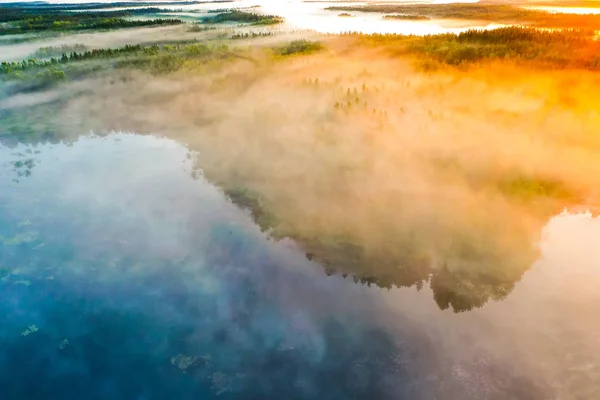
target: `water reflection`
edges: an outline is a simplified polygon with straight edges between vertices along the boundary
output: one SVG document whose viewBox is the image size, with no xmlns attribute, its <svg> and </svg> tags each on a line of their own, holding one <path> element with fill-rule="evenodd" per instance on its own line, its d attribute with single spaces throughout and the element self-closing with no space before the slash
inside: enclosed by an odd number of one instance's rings
<svg viewBox="0 0 600 400">
<path fill-rule="evenodd" d="M 508 25 L 490 22 L 478 21 L 441 20 L 417 21 L 387 20 L 383 18 L 384 13 L 352 12 L 352 18 L 342 18 L 339 11 L 325 10 L 331 6 L 339 6 L 341 2 L 304 2 L 299 0 L 289 1 L 254 1 L 241 0 L 225 3 L 183 4 L 161 5 L 160 8 L 175 12 L 163 15 L 172 15 L 201 20 L 210 11 L 234 8 L 246 9 L 251 7 L 253 12 L 279 15 L 285 18 L 286 22 L 283 26 L 277 28 L 284 31 L 309 30 L 321 33 L 334 34 L 351 32 L 389 34 L 403 34 L 422 35 L 448 33 L 457 33 L 470 29 L 495 29 Z M 105 9 L 101 11 L 113 11 L 146 7 L 118 7 Z M 343 6 L 359 6 L 368 4 L 364 2 L 343 2 Z"/>
<path fill-rule="evenodd" d="M 288 241 L 274 243 L 254 225 L 249 215 L 230 203 L 220 191 L 205 182 L 193 167 L 193 156 L 185 147 L 163 138 L 118 134 L 104 138 L 84 137 L 71 144 L 0 147 L 0 342 L 0 384 L 9 398 L 114 399 L 190 398 L 273 399 L 419 399 L 494 399 L 589 398 L 598 388 L 600 369 L 592 357 L 600 350 L 595 309 L 599 299 L 600 224 L 588 216 L 560 216 L 549 223 L 542 248 L 544 255 L 506 300 L 462 315 L 438 310 L 430 289 L 393 289 L 389 291 L 358 285 L 338 277 L 327 277 Z"/>
<path fill-rule="evenodd" d="M 395 346 L 390 335 L 374 326 L 368 314 L 343 305 L 357 294 L 367 305 L 371 297 L 358 286 L 339 294 L 340 280 L 322 281 L 299 253 L 267 241 L 245 214 L 229 203 L 219 191 L 201 181 L 192 181 L 192 165 L 185 148 L 167 140 L 127 135 L 117 135 L 107 138 L 82 138 L 69 147 L 63 144 L 0 149 L 3 166 L 0 182 L 0 255 L 1 275 L 0 332 L 3 345 L 0 351 L 0 382 L 11 398 L 203 398 L 220 397 L 274 398 L 289 392 L 289 398 L 347 398 L 351 392 L 382 398 L 390 398 L 371 375 L 391 365 Z M 35 153 L 35 164 L 25 176 L 12 166 Z M 329 304 L 328 310 L 319 310 L 321 304 Z M 340 365 L 356 366 L 348 371 Z"/>
<path fill-rule="evenodd" d="M 340 2 L 302 2 L 298 1 L 286 2 L 263 2 L 262 11 L 283 16 L 286 20 L 287 24 L 293 28 L 313 30 L 317 32 L 333 34 L 349 32 L 391 34 L 422 35 L 448 33 L 458 33 L 470 29 L 492 29 L 507 26 L 502 24 L 476 21 L 435 20 L 419 21 L 408 21 L 383 19 L 384 13 L 360 12 L 351 12 L 352 17 L 339 17 L 340 11 L 325 10 L 331 6 L 339 6 Z M 344 2 L 343 6 L 360 6 L 368 3 L 362 2 L 358 3 Z"/>
</svg>

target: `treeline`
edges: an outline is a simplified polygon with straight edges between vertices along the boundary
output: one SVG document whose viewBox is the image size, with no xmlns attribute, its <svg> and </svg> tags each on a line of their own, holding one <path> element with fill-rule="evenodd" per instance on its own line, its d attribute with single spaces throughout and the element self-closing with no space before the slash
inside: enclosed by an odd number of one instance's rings
<svg viewBox="0 0 600 400">
<path fill-rule="evenodd" d="M 57 11 L 55 10 L 65 11 L 98 10 L 120 7 L 152 7 L 170 5 L 188 5 L 212 3 L 228 3 L 233 1 L 231 0 L 217 0 L 213 1 L 175 1 L 153 2 L 120 2 L 98 3 L 89 3 L 77 4 L 65 3 L 61 4 L 41 3 L 34 3 L 30 5 L 24 2 L 8 3 L 3 4 L 2 7 L 9 8 L 23 8 L 41 10 L 46 10 Z"/>
<path fill-rule="evenodd" d="M 42 58 L 59 57 L 66 53 L 79 52 L 85 52 L 89 48 L 83 44 L 75 44 L 73 45 L 63 44 L 59 46 L 55 46 L 41 47 L 32 55 L 36 58 Z"/>
<path fill-rule="evenodd" d="M 109 11 L 87 11 L 73 12 L 68 9 L 63 9 L 40 7 L 7 7 L 0 4 L 0 22 L 15 22 L 33 19 L 39 19 L 65 21 L 78 21 L 84 19 L 107 18 L 121 18 L 130 16 L 150 14 L 171 11 L 154 7 L 138 8 L 125 10 Z"/>
<path fill-rule="evenodd" d="M 457 34 L 424 36 L 427 39 L 434 39 L 447 36 L 451 39 L 455 38 L 459 42 L 464 42 L 488 44 L 504 44 L 520 42 L 529 43 L 546 44 L 550 45 L 555 44 L 579 45 L 588 43 L 593 39 L 595 34 L 593 30 L 575 30 L 547 31 L 534 28 L 516 27 L 506 27 L 489 30 L 471 29 Z"/>
<path fill-rule="evenodd" d="M 20 62 L 2 62 L 0 65 L 0 74 L 8 74 L 16 72 L 22 72 L 31 69 L 38 69 L 52 67 L 62 64 L 66 64 L 73 61 L 97 59 L 100 58 L 111 58 L 119 55 L 137 53 L 145 51 L 149 54 L 153 54 L 155 49 L 159 50 L 157 45 L 145 48 L 140 45 L 126 45 L 126 47 L 114 49 L 96 49 L 88 51 L 80 52 L 63 53 L 61 57 L 57 58 L 54 57 L 49 60 L 38 60 L 34 59 L 24 60 Z"/>
<path fill-rule="evenodd" d="M 0 28 L 0 35 L 8 35 L 25 33 L 30 32 L 53 31 L 75 31 L 82 30 L 105 29 L 127 28 L 163 25 L 173 25 L 182 23 L 182 21 L 177 19 L 162 19 L 140 20 L 128 20 L 121 18 L 103 18 L 85 19 L 74 21 L 58 19 L 58 20 L 39 18 L 31 18 L 23 21 L 12 27 L 4 27 Z"/>
<path fill-rule="evenodd" d="M 491 30 L 470 30 L 457 34 L 445 34 L 422 36 L 411 36 L 387 34 L 364 35 L 360 34 L 348 34 L 367 44 L 378 46 L 383 46 L 397 54 L 419 54 L 419 63 L 428 68 L 434 68 L 437 64 L 461 65 L 488 60 L 503 60 L 530 63 L 538 66 L 583 68 L 588 69 L 600 69 L 600 42 L 594 39 L 594 31 L 582 30 L 546 31 L 533 28 L 507 27 Z"/>
<path fill-rule="evenodd" d="M 153 46 L 142 50 L 147 57 L 137 57 L 120 60 L 115 63 L 115 68 L 124 68 L 129 67 L 146 70 L 157 74 L 168 73 L 180 70 L 186 66 L 193 70 L 200 64 L 204 65 L 210 61 L 222 61 L 235 57 L 234 52 L 225 45 L 221 45 L 209 46 L 202 43 L 187 45 L 175 45 Z"/>
<path fill-rule="evenodd" d="M 14 7 L 0 7 L 0 35 L 7 35 L 31 32 L 54 31 L 70 31 L 94 29 L 108 29 L 176 24 L 183 23 L 178 19 L 162 19 L 132 20 L 126 18 L 142 15 L 152 15 L 165 10 L 154 7 L 115 11 L 93 11 L 75 12 L 44 8 Z"/>
<path fill-rule="evenodd" d="M 25 81 L 34 79 L 36 83 L 61 80 L 74 73 L 78 76 L 82 76 L 91 71 L 95 71 L 104 67 L 113 67 L 117 68 L 128 67 L 142 68 L 161 73 L 176 71 L 185 65 L 189 60 L 220 60 L 232 57 L 234 53 L 225 45 L 211 46 L 201 43 L 189 44 L 161 45 L 155 44 L 150 46 L 130 45 L 115 49 L 97 49 L 81 52 L 66 53 L 59 57 L 54 57 L 49 60 L 41 60 L 31 59 L 18 62 L 1 62 L 0 67 L 0 75 L 7 79 L 13 79 Z M 102 64 L 84 64 L 75 71 L 74 69 L 66 70 L 69 64 L 81 61 L 88 61 L 98 59 L 116 59 L 116 63 Z M 121 59 L 122 56 L 129 56 L 125 59 Z"/>
<path fill-rule="evenodd" d="M 375 12 L 380 13 L 410 15 L 422 15 L 437 18 L 466 19 L 498 20 L 517 19 L 548 14 L 542 11 L 528 10 L 517 6 L 498 4 L 464 3 L 447 3 L 445 4 L 370 4 L 359 6 L 332 6 L 327 8 L 327 10 L 344 11 Z"/>
<path fill-rule="evenodd" d="M 0 77 L 6 80 L 11 79 L 26 81 L 34 77 L 38 81 L 49 78 L 53 81 L 76 76 L 83 76 L 87 73 L 104 68 L 117 68 L 130 67 L 147 69 L 152 72 L 163 73 L 175 71 L 185 66 L 191 67 L 198 66 L 197 62 L 217 61 L 235 58 L 247 58 L 242 54 L 233 50 L 225 45 L 216 45 L 212 46 L 202 43 L 190 44 L 156 44 L 147 46 L 137 45 L 127 45 L 121 48 L 96 49 L 79 52 L 74 51 L 44 60 L 32 58 L 18 62 L 0 62 Z M 275 55 L 288 56 L 298 54 L 306 54 L 323 49 L 323 45 L 317 42 L 302 40 L 295 40 L 284 46 L 273 49 Z M 76 67 L 68 67 L 72 63 L 83 61 L 99 60 L 104 58 L 108 62 L 82 64 Z M 112 64 L 109 60 L 115 60 Z"/>
<path fill-rule="evenodd" d="M 249 33 L 237 33 L 232 35 L 230 38 L 234 40 L 239 39 L 246 39 L 262 37 L 274 36 L 274 32 L 253 32 Z"/>
<path fill-rule="evenodd" d="M 264 15 L 255 13 L 251 13 L 238 10 L 230 10 L 218 13 L 214 16 L 204 18 L 203 22 L 208 23 L 215 23 L 233 22 L 248 23 L 252 25 L 273 25 L 282 23 L 285 21 L 282 17 L 274 15 Z"/>
<path fill-rule="evenodd" d="M 243 186 L 223 184 L 221 187 L 225 195 L 237 206 L 248 211 L 261 230 L 276 240 L 291 239 L 304 251 L 307 259 L 319 263 L 327 275 L 337 275 L 351 280 L 355 283 L 369 286 L 373 285 L 386 289 L 415 286 L 418 290 L 429 285 L 434 294 L 434 299 L 440 309 L 451 309 L 455 312 L 464 312 L 484 305 L 491 299 L 502 299 L 510 292 L 523 273 L 539 255 L 525 240 L 518 257 L 496 257 L 493 251 L 484 248 L 480 253 L 456 255 L 460 251 L 464 252 L 474 248 L 466 243 L 469 238 L 456 237 L 453 241 L 455 248 L 451 252 L 453 264 L 460 268 L 450 269 L 447 264 L 437 268 L 430 258 L 429 249 L 425 250 L 415 240 L 412 232 L 405 234 L 395 231 L 394 240 L 396 245 L 375 253 L 367 248 L 362 240 L 349 234 L 337 235 L 328 234 L 306 236 L 289 228 L 277 215 L 270 211 L 270 202 L 259 193 Z M 460 257 L 470 257 L 477 261 L 470 266 L 459 264 Z M 493 237 L 486 237 L 489 245 L 493 246 Z"/>
<path fill-rule="evenodd" d="M 275 49 L 275 53 L 279 55 L 286 56 L 298 54 L 309 54 L 324 49 L 324 47 L 321 43 L 302 39 L 293 41 L 286 45 L 282 47 Z"/>
<path fill-rule="evenodd" d="M 189 26 L 187 30 L 189 32 L 204 32 L 214 30 L 218 29 L 217 28 L 210 26 L 202 26 L 198 24 L 194 24 L 190 26 Z"/>
<path fill-rule="evenodd" d="M 542 66 L 600 69 L 600 44 L 589 31 L 543 31 L 532 28 L 507 27 L 494 30 L 471 30 L 455 35 L 445 35 L 424 37 L 421 41 L 417 41 L 411 44 L 410 50 L 427 54 L 444 63 L 452 65 L 458 65 L 486 60 L 509 60 L 532 63 Z"/>
<path fill-rule="evenodd" d="M 385 15 L 384 14 L 383 19 L 392 20 L 430 20 L 431 18 L 427 16 L 423 15 L 417 15 L 397 14 L 392 14 L 390 15 Z"/>
</svg>

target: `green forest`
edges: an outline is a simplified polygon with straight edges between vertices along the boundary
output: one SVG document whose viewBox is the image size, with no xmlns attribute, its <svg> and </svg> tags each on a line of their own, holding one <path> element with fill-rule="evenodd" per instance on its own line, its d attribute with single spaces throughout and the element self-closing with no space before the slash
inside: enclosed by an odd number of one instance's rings
<svg viewBox="0 0 600 400">
<path fill-rule="evenodd" d="M 46 31 L 63 32 L 89 30 L 98 30 L 128 28 L 161 25 L 172 25 L 181 23 L 181 20 L 172 18 L 152 18 L 151 16 L 161 11 L 158 7 L 146 8 L 118 11 L 82 11 L 74 12 L 68 9 L 48 9 L 36 10 L 34 14 L 31 9 L 27 7 L 0 6 L 0 35 L 11 35 Z M 138 16 L 149 16 L 145 19 L 127 19 Z"/>
</svg>

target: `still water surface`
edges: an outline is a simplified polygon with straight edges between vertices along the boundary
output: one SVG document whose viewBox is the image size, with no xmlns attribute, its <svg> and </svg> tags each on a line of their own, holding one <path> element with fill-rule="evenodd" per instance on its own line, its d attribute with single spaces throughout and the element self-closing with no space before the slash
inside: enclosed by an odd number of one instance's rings
<svg viewBox="0 0 600 400">
<path fill-rule="evenodd" d="M 383 19 L 384 13 L 362 12 L 350 12 L 351 17 L 339 17 L 340 11 L 326 10 L 331 6 L 359 6 L 369 4 L 364 2 L 357 3 L 345 2 L 305 2 L 295 1 L 283 2 L 267 1 L 262 4 L 262 9 L 266 12 L 284 16 L 287 25 L 299 29 L 307 29 L 322 33 L 328 33 L 333 34 L 349 32 L 357 32 L 369 34 L 377 33 L 384 34 L 406 34 L 421 35 L 447 33 L 456 33 L 470 29 L 494 29 L 506 25 L 477 21 L 435 20 L 418 21 L 388 20 Z"/>
<path fill-rule="evenodd" d="M 494 29 L 507 25 L 491 22 L 482 21 L 452 20 L 444 20 L 440 19 L 421 21 L 383 20 L 384 13 L 364 12 L 351 12 L 352 17 L 339 17 L 340 11 L 327 10 L 328 7 L 341 5 L 348 6 L 361 6 L 369 3 L 363 2 L 305 2 L 297 0 L 288 1 L 268 0 L 257 1 L 247 0 L 240 0 L 226 3 L 218 3 L 161 5 L 160 8 L 172 11 L 161 15 L 165 17 L 172 16 L 182 17 L 188 21 L 200 20 L 210 15 L 209 11 L 238 8 L 245 9 L 252 7 L 252 12 L 278 15 L 285 18 L 285 24 L 276 27 L 277 30 L 308 30 L 321 33 L 334 34 L 352 32 L 390 34 L 406 34 L 421 35 L 447 33 L 457 33 L 470 29 Z M 100 10 L 111 11 L 147 7 L 118 7 Z"/>
<path fill-rule="evenodd" d="M 104 138 L 86 136 L 70 144 L 0 145 L 0 387 L 3 399 L 375 399 L 591 399 L 600 387 L 600 343 L 598 305 L 600 301 L 600 222 L 588 215 L 560 215 L 549 222 L 541 246 L 543 255 L 506 299 L 459 315 L 438 309 L 428 288 L 381 289 L 354 284 L 350 279 L 325 275 L 319 265 L 308 261 L 292 242 L 273 242 L 255 226 L 247 212 L 239 209 L 194 169 L 194 156 L 184 146 L 163 138 L 114 133 Z"/>
</svg>

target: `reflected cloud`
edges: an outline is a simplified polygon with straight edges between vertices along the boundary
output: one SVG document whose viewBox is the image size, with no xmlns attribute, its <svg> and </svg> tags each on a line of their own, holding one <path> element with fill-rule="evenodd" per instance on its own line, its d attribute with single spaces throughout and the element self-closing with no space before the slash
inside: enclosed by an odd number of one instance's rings
<svg viewBox="0 0 600 400">
<path fill-rule="evenodd" d="M 3 364 L 0 368 L 4 388 L 25 381 L 49 359 L 61 360 L 54 368 L 55 376 L 79 376 L 74 392 L 85 393 L 101 381 L 95 374 L 81 375 L 91 363 L 105 363 L 116 387 L 138 393 L 184 393 L 196 396 L 234 396 L 254 394 L 266 398 L 287 393 L 312 398 L 325 396 L 391 399 L 448 397 L 455 398 L 554 398 L 562 395 L 589 396 L 598 390 L 593 357 L 600 349 L 594 335 L 598 322 L 594 314 L 599 294 L 600 222 L 587 214 L 562 214 L 552 219 L 544 231 L 540 258 L 507 299 L 461 315 L 439 309 L 432 300 L 432 288 L 385 290 L 358 285 L 340 277 L 326 277 L 290 241 L 273 242 L 252 223 L 251 217 L 229 202 L 221 191 L 199 178 L 192 178 L 193 163 L 187 148 L 167 139 L 114 133 L 104 138 L 84 136 L 71 144 L 37 145 L 39 170 L 9 191 L 10 177 L 0 173 L 0 234 L 36 229 L 40 235 L 32 242 L 0 246 L 2 311 Z M 155 379 L 131 384 L 122 380 L 122 370 L 132 370 Z M 0 146 L 0 155 L 16 154 L 15 150 Z M 134 352 L 136 357 L 119 358 L 123 351 Z M 12 283 L 28 280 L 31 286 Z M 83 354 L 91 346 L 99 350 Z"/>
</svg>

